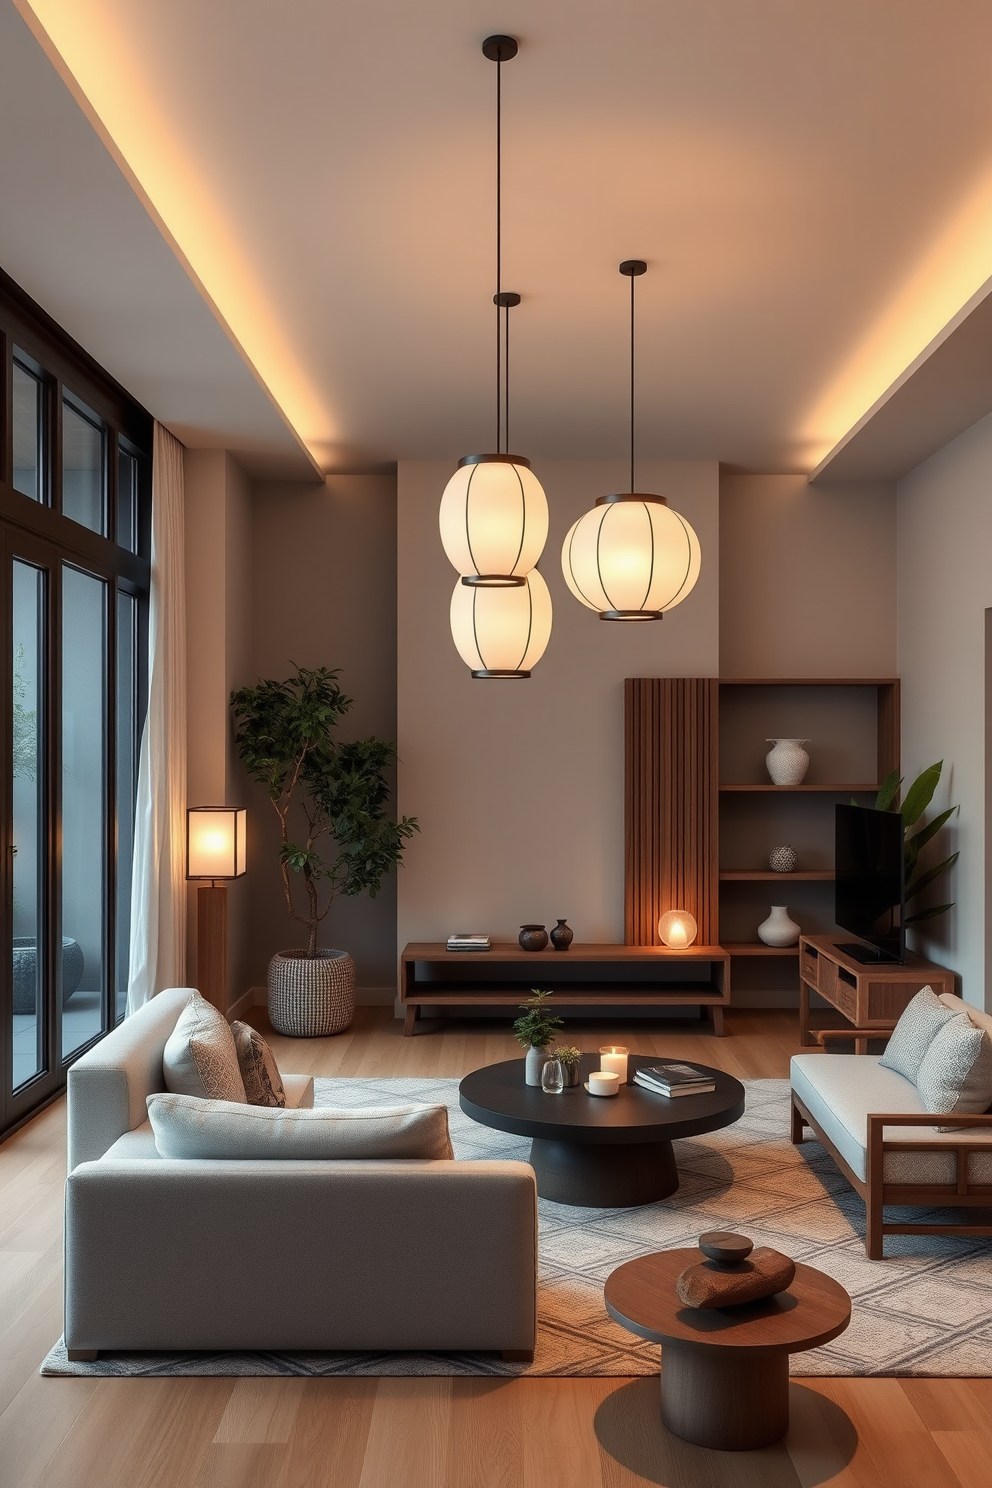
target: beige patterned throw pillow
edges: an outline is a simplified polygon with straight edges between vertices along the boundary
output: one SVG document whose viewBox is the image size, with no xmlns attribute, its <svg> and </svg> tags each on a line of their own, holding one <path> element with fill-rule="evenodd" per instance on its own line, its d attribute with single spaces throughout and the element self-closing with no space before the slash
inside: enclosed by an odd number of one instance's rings
<svg viewBox="0 0 992 1488">
<path fill-rule="evenodd" d="M 975 1115 L 987 1112 L 992 1101 L 992 1043 L 987 1032 L 974 1026 L 966 1015 L 954 1014 L 935 1037 L 920 1065 L 916 1080 L 917 1088 L 925 1109 L 935 1114 Z M 956 1129 L 938 1124 L 934 1127 L 938 1132 Z"/>
<path fill-rule="evenodd" d="M 248 1024 L 236 1020 L 231 1026 L 248 1104 L 258 1106 L 284 1108 L 287 1104 L 285 1091 L 272 1050 L 258 1032 Z"/>
<path fill-rule="evenodd" d="M 232 1030 L 223 1015 L 198 993 L 194 992 L 179 1018 L 163 1052 L 163 1072 L 167 1089 L 172 1093 L 242 1103 L 247 1101 Z"/>
</svg>

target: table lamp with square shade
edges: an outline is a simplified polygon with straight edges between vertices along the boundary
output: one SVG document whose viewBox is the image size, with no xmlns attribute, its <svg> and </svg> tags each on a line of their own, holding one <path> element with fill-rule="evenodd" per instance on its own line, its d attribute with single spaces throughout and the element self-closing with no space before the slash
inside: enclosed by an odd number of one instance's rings
<svg viewBox="0 0 992 1488">
<path fill-rule="evenodd" d="M 232 807 L 187 807 L 187 880 L 198 882 L 197 903 L 197 986 L 201 994 L 221 1011 L 227 1011 L 227 881 L 240 877 L 246 872 L 246 809 Z"/>
</svg>

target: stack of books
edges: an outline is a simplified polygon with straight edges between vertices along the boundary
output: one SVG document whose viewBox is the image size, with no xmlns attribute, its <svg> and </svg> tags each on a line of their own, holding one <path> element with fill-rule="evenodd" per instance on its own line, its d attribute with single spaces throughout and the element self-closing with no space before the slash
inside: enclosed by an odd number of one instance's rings
<svg viewBox="0 0 992 1488">
<path fill-rule="evenodd" d="M 670 1061 L 663 1061 L 656 1065 L 637 1070 L 634 1075 L 634 1083 L 668 1098 L 711 1092 L 717 1087 L 711 1073 L 689 1064 Z"/>
<path fill-rule="evenodd" d="M 488 952 L 491 948 L 491 941 L 488 935 L 463 932 L 457 932 L 449 935 L 446 944 L 447 951 L 470 952 Z"/>
</svg>

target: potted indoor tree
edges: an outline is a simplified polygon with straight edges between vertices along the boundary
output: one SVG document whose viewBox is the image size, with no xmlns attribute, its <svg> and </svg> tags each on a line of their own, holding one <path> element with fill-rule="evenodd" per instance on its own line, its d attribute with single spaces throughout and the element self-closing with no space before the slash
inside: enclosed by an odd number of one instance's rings
<svg viewBox="0 0 992 1488">
<path fill-rule="evenodd" d="M 338 685 L 336 670 L 299 668 L 286 682 L 266 679 L 232 693 L 231 704 L 236 722 L 235 744 L 247 773 L 266 790 L 280 823 L 280 866 L 289 917 L 307 928 L 307 947 L 275 953 L 269 965 L 268 1005 L 271 1024 L 278 1033 L 314 1037 L 340 1032 L 350 1024 L 354 1010 L 355 965 L 347 951 L 318 948 L 318 930 L 338 895 L 377 894 L 383 877 L 399 864 L 405 843 L 419 827 L 415 817 L 394 821 L 385 811 L 389 795 L 385 772 L 395 759 L 395 745 L 373 737 L 346 743 L 335 738 L 336 727 L 353 704 Z"/>
</svg>

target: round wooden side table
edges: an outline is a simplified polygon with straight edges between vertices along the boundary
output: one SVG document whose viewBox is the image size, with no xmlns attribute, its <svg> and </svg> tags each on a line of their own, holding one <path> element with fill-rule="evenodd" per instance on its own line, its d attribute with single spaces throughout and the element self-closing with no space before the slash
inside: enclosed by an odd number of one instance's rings
<svg viewBox="0 0 992 1488">
<path fill-rule="evenodd" d="M 605 1303 L 611 1317 L 634 1333 L 662 1345 L 661 1412 L 663 1422 L 672 1433 L 697 1445 L 724 1450 L 753 1450 L 781 1440 L 789 1425 L 788 1374 L 789 1354 L 827 1343 L 848 1328 L 851 1311 L 850 1297 L 836 1281 L 811 1267 L 797 1263 L 795 1278 L 788 1291 L 755 1303 L 716 1311 L 685 1307 L 676 1297 L 675 1284 L 679 1273 L 702 1258 L 697 1248 L 658 1252 L 626 1263 L 612 1273 L 605 1284 Z"/>
</svg>

